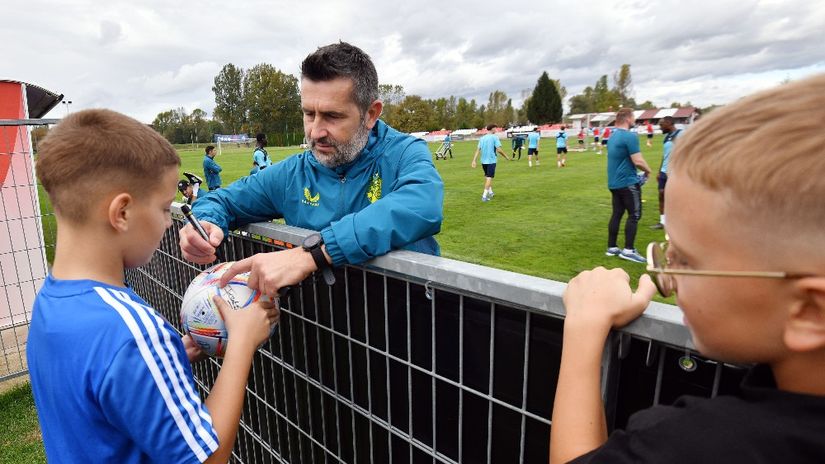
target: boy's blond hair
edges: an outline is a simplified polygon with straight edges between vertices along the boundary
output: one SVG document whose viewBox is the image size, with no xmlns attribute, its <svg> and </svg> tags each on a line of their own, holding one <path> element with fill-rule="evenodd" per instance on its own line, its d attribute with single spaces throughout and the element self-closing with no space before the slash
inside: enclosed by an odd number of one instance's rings
<svg viewBox="0 0 825 464">
<path fill-rule="evenodd" d="M 678 139 L 669 166 L 672 173 L 684 173 L 695 182 L 730 197 L 731 213 L 750 224 L 757 222 L 772 239 L 782 233 L 784 239 L 801 239 L 800 234 L 820 236 L 825 230 L 825 131 L 822 127 L 825 116 L 825 74 L 782 85 L 753 95 L 714 111 L 688 130 Z M 817 240 L 821 252 L 822 243 Z"/>
<path fill-rule="evenodd" d="M 75 223 L 80 223 L 88 219 L 90 210 L 98 200 L 113 192 L 126 192 L 139 196 L 150 192 L 157 184 L 167 168 L 180 165 L 181 160 L 174 148 L 159 134 L 148 126 L 132 118 L 110 110 L 95 109 L 76 112 L 63 119 L 40 144 L 36 164 L 37 177 L 49 195 L 57 216 Z"/>
</svg>

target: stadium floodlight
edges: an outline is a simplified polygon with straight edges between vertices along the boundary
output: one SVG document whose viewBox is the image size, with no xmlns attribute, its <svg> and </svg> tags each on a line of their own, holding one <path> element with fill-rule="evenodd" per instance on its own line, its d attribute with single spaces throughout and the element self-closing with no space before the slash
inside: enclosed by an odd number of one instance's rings
<svg viewBox="0 0 825 464">
<path fill-rule="evenodd" d="M 66 100 L 62 101 L 62 104 L 65 105 L 66 111 L 66 112 L 67 117 L 70 111 L 69 109 L 71 104 L 72 104 L 72 101 L 68 100 Z"/>
</svg>

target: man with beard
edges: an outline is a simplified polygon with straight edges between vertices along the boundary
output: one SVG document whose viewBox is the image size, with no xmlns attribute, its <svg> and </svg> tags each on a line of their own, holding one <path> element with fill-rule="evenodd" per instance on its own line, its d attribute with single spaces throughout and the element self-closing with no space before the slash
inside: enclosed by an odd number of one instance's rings
<svg viewBox="0 0 825 464">
<path fill-rule="evenodd" d="M 223 275 L 222 284 L 238 273 L 250 271 L 249 286 L 273 297 L 280 288 L 298 283 L 315 271 L 322 271 L 328 284 L 334 282 L 330 266 L 360 263 L 395 249 L 405 249 L 437 255 L 440 249 L 433 235 L 439 232 L 443 216 L 443 183 L 434 166 L 426 143 L 392 128 L 379 119 L 383 106 L 378 97 L 378 77 L 370 57 L 357 47 L 341 42 L 322 47 L 307 57 L 301 65 L 301 102 L 305 133 L 310 149 L 275 164 L 253 176 L 246 177 L 196 202 L 193 209 L 210 238 L 207 243 L 189 224 L 181 230 L 180 245 L 184 258 L 201 265 L 216 260 L 215 250 L 229 230 L 250 223 L 283 217 L 287 224 L 319 231 L 306 239 L 301 247 L 275 252 L 261 253 L 237 262 Z"/>
</svg>

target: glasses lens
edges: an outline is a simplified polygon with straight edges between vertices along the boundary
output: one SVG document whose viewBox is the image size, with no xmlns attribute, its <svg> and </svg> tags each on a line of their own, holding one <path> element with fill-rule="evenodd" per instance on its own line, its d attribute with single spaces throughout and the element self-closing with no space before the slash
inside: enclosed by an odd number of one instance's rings
<svg viewBox="0 0 825 464">
<path fill-rule="evenodd" d="M 675 284 L 672 276 L 662 272 L 666 267 L 666 260 L 665 243 L 650 243 L 648 251 L 648 260 L 654 271 L 654 282 L 658 290 L 663 297 L 669 297 L 673 292 Z"/>
</svg>

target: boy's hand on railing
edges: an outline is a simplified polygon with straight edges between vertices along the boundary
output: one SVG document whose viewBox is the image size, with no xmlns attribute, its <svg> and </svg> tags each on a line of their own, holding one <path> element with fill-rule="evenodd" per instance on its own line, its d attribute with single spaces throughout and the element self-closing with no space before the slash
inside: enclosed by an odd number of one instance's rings
<svg viewBox="0 0 825 464">
<path fill-rule="evenodd" d="M 180 230 L 180 239 L 179 243 L 183 257 L 187 260 L 199 264 L 207 264 L 216 260 L 216 250 L 224 238 L 224 233 L 218 226 L 206 221 L 199 221 L 209 237 L 209 242 L 203 239 L 191 224 L 188 224 Z"/>
<path fill-rule="evenodd" d="M 619 268 L 608 270 L 602 267 L 598 267 L 592 270 L 580 273 L 569 282 L 563 296 L 566 313 L 565 325 L 578 325 L 602 329 L 606 331 L 626 325 L 642 314 L 656 292 L 656 288 L 649 276 L 645 274 L 640 278 L 637 290 L 634 294 L 629 284 L 631 278 L 624 270 Z"/>
<path fill-rule="evenodd" d="M 225 286 L 235 275 L 245 272 L 251 272 L 246 286 L 260 291 L 264 294 L 273 298 L 277 297 L 280 289 L 286 287 L 298 284 L 309 276 L 317 267 L 310 253 L 301 247 L 273 252 L 255 254 L 254 256 L 236 262 L 221 276 L 220 287 Z"/>
</svg>

